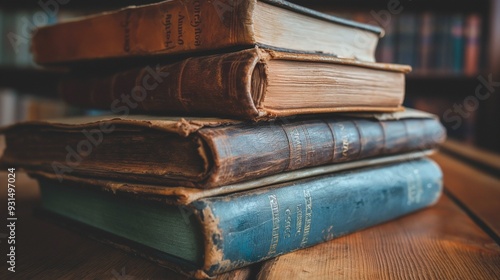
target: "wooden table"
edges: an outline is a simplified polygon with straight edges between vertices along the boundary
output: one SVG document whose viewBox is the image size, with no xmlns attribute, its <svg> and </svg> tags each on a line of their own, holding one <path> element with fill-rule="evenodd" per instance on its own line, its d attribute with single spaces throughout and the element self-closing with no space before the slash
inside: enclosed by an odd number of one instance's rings
<svg viewBox="0 0 500 280">
<path fill-rule="evenodd" d="M 470 164 L 444 153 L 439 153 L 433 157 L 442 167 L 445 175 L 445 194 L 435 206 L 390 222 L 319 245 L 220 276 L 216 279 L 451 279 L 500 279 L 500 180 L 497 174 L 486 173 Z M 5 264 L 6 251 L 5 226 L 0 227 L 2 265 L 0 279 L 115 279 L 119 280 L 142 279 L 180 279 L 184 278 L 141 258 L 135 257 L 34 216 L 33 211 L 39 200 L 37 182 L 18 172 L 17 186 L 16 273 L 7 272 Z M 4 216 L 6 205 L 6 173 L 2 171 L 0 175 L 2 201 L 0 205 Z"/>
</svg>

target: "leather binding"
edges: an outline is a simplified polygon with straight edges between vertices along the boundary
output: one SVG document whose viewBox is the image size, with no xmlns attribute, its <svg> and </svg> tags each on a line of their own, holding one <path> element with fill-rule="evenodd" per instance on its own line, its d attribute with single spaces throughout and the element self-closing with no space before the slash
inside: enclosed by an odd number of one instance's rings
<svg viewBox="0 0 500 280">
<path fill-rule="evenodd" d="M 94 161 L 90 158 L 83 160 L 70 174 L 78 176 L 89 176 L 171 186 L 181 186 L 192 188 L 209 189 L 290 171 L 335 163 L 350 162 L 362 159 L 433 149 L 445 140 L 446 132 L 438 120 L 427 115 L 408 113 L 382 114 L 377 116 L 383 120 L 348 117 L 302 118 L 286 119 L 270 122 L 251 123 L 233 120 L 161 117 L 142 116 L 120 117 L 116 116 L 67 119 L 47 122 L 27 122 L 5 128 L 1 132 L 6 134 L 7 148 L 1 160 L 3 164 L 16 165 L 31 170 L 54 172 L 52 166 L 53 162 L 64 163 L 67 155 L 65 148 L 69 142 L 66 138 L 76 133 L 81 136 L 81 140 L 87 139 L 81 131 L 92 131 L 100 127 L 115 127 L 115 133 L 129 132 L 135 137 L 159 137 L 147 135 L 165 135 L 165 137 L 180 137 L 181 141 L 200 143 L 196 150 L 183 152 L 183 154 L 198 154 L 203 171 L 194 177 L 179 176 L 178 172 L 162 168 L 160 163 L 168 160 L 152 153 L 147 161 L 151 163 L 142 167 L 124 169 L 119 163 L 115 164 Z M 123 160 L 129 162 L 138 142 L 116 142 L 107 139 L 111 136 L 103 136 L 103 147 L 113 147 L 115 154 L 123 155 Z M 50 139 L 51 134 L 56 135 L 61 144 L 53 150 L 60 151 L 59 156 L 52 153 L 37 157 L 36 147 L 46 139 Z M 151 151 L 160 150 L 164 144 L 161 140 L 157 147 L 150 147 Z M 49 146 L 54 144 L 52 140 L 45 140 Z M 148 148 L 153 142 L 147 142 Z M 94 153 L 100 153 L 98 148 Z"/>
<path fill-rule="evenodd" d="M 243 0 L 239 1 L 227 0 L 210 1 L 206 0 L 172 0 L 147 5 L 126 7 L 120 10 L 94 15 L 40 28 L 34 32 L 32 49 L 36 63 L 47 65 L 74 63 L 80 61 L 129 57 L 137 57 L 180 54 L 223 49 L 233 47 L 247 47 L 259 44 L 254 33 L 254 11 L 258 0 Z M 342 26 L 352 29 L 352 33 L 361 35 L 372 34 L 370 43 L 365 45 L 365 49 L 356 55 L 367 61 L 374 61 L 373 51 L 378 37 L 383 36 L 383 28 L 359 23 L 325 14 L 284 1 L 267 0 L 262 2 L 296 13 L 331 23 L 332 27 L 326 32 L 335 32 L 335 26 Z M 335 49 L 328 50 L 316 49 L 314 43 L 302 51 L 321 52 L 344 56 L 345 50 Z M 286 48 L 289 46 L 274 46 L 280 48 Z M 353 41 L 352 37 L 344 40 Z"/>
<path fill-rule="evenodd" d="M 352 111 L 388 112 L 400 110 L 404 95 L 404 74 L 410 71 L 411 67 L 400 65 L 362 62 L 350 59 L 342 59 L 327 55 L 286 52 L 256 48 L 231 53 L 199 57 L 192 57 L 176 63 L 152 66 L 119 72 L 109 76 L 91 78 L 83 77 L 69 78 L 60 84 L 59 90 L 65 102 L 80 107 L 110 110 L 118 114 L 133 112 L 139 113 L 143 112 L 166 115 L 222 116 L 249 120 L 264 119 L 301 114 L 341 112 Z M 274 108 L 265 105 L 266 87 L 268 82 L 267 63 L 272 60 L 328 63 L 344 66 L 354 66 L 363 69 L 371 69 L 392 75 L 396 73 L 402 75 L 397 77 L 397 82 L 384 84 L 380 91 L 400 91 L 399 96 L 392 99 L 391 104 L 366 105 L 361 98 L 358 106 L 354 105 L 322 106 L 324 107 L 309 106 L 305 108 Z M 144 89 L 137 94 L 142 98 L 134 106 L 128 106 L 122 102 L 124 94 L 130 96 L 135 88 Z M 345 87 L 336 85 L 332 87 L 332 92 L 344 93 Z M 365 96 L 375 103 L 379 95 L 373 94 L 373 96 Z M 313 84 L 310 90 L 314 90 Z"/>
</svg>

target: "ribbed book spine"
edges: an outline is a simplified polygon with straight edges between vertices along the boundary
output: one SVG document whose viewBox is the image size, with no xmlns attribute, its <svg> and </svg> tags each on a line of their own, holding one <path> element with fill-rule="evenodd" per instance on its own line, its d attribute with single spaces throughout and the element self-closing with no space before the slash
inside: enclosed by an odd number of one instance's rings
<svg viewBox="0 0 500 280">
<path fill-rule="evenodd" d="M 436 119 L 407 119 L 396 121 L 378 121 L 362 119 L 330 119 L 294 121 L 288 123 L 280 121 L 250 125 L 227 126 L 215 129 L 202 129 L 199 133 L 210 148 L 214 164 L 210 177 L 204 182 L 205 186 L 214 186 L 227 184 L 279 173 L 328 164 L 353 161 L 372 157 L 418 151 L 422 151 L 434 148 L 446 138 L 445 130 Z"/>
<path fill-rule="evenodd" d="M 286 183 L 274 187 L 240 193 L 228 196 L 208 198 L 192 203 L 206 230 L 206 247 L 204 271 L 211 275 L 223 272 L 299 249 L 308 247 L 407 214 L 436 202 L 440 195 L 442 187 L 442 175 L 438 166 L 427 158 L 387 166 L 357 170 Z"/>
</svg>

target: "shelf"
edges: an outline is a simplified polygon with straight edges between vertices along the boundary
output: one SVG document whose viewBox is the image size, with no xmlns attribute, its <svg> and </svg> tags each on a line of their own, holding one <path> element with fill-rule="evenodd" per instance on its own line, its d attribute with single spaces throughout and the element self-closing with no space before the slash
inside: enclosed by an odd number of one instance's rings
<svg viewBox="0 0 500 280">
<path fill-rule="evenodd" d="M 42 69 L 26 68 L 0 67 L 0 87 L 5 88 L 11 87 L 22 93 L 27 93 L 34 94 L 38 96 L 49 97 L 54 98 L 58 97 L 57 92 L 57 84 L 59 80 L 64 74 L 64 72 L 40 70 Z"/>
<path fill-rule="evenodd" d="M 414 95 L 442 97 L 461 98 L 470 95 L 474 95 L 476 87 L 481 84 L 477 77 L 478 76 L 446 76 L 442 75 L 432 76 L 414 76 L 408 75 L 406 81 L 406 91 L 407 95 Z"/>
</svg>

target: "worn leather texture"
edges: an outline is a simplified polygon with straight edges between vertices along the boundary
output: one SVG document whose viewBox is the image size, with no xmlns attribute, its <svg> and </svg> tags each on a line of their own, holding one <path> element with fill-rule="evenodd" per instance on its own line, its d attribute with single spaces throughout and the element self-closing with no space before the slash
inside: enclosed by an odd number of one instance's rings
<svg viewBox="0 0 500 280">
<path fill-rule="evenodd" d="M 389 156 L 385 156 L 349 162 L 333 164 L 298 170 L 267 176 L 252 180 L 209 189 L 205 189 L 182 187 L 167 187 L 164 185 L 157 185 L 117 180 L 113 180 L 91 177 L 83 177 L 72 175 L 64 175 L 62 181 L 64 185 L 69 185 L 80 188 L 92 189 L 115 194 L 153 202 L 159 202 L 170 205 L 188 205 L 197 200 L 208 197 L 218 196 L 260 188 L 266 186 L 297 180 L 355 169 L 370 167 L 398 162 L 405 162 L 415 160 L 433 154 L 433 150 L 408 153 Z M 28 174 L 31 177 L 38 180 L 55 182 L 59 181 L 56 175 L 51 172 L 30 170 Z"/>
<path fill-rule="evenodd" d="M 33 35 L 32 49 L 35 61 L 40 64 L 49 65 L 99 59 L 169 55 L 219 49 L 235 46 L 255 45 L 251 18 L 256 0 L 242 1 L 221 0 L 217 1 L 197 0 L 192 1 L 176 0 L 138 6 L 131 6 L 120 10 L 102 13 L 57 24 L 38 28 Z"/>
<path fill-rule="evenodd" d="M 83 159 L 78 166 L 72 167 L 71 175 L 99 177 L 105 179 L 111 179 L 168 186 L 181 186 L 207 189 L 255 179 L 283 172 L 324 165 L 376 157 L 431 149 L 443 142 L 446 136 L 444 129 L 436 118 L 412 118 L 393 121 L 380 121 L 372 119 L 326 117 L 321 119 L 309 117 L 255 123 L 239 122 L 228 125 L 230 121 L 207 119 L 203 122 L 194 120 L 175 122 L 171 120 L 136 120 L 110 119 L 86 124 L 71 125 L 58 123 L 42 125 L 38 122 L 20 124 L 6 129 L 7 148 L 1 161 L 5 164 L 14 165 L 28 169 L 54 172 L 53 162 L 65 163 L 68 155 L 66 148 L 70 142 L 87 140 L 86 136 L 80 131 L 95 131 L 95 127 L 117 126 L 114 133 L 124 134 L 128 132 L 131 136 L 124 139 L 139 137 L 146 144 L 137 146 L 139 142 L 126 140 L 116 143 L 107 136 L 103 137 L 103 142 L 93 150 L 91 157 Z M 184 137 L 178 140 L 188 142 L 195 140 L 203 143 L 199 149 L 183 151 L 183 157 L 198 153 L 207 163 L 200 162 L 204 174 L 194 178 L 183 177 L 162 168 L 161 162 L 175 159 L 158 156 L 165 145 L 163 141 L 156 142 L 147 139 L 161 136 L 163 140 L 172 137 Z M 124 169 L 121 165 L 121 160 L 130 162 L 134 154 L 147 144 L 149 152 L 149 159 L 139 158 L 142 167 Z M 112 148 L 114 155 L 122 155 L 122 159 L 108 163 L 93 161 L 92 158 L 107 158 L 101 155 L 109 152 L 107 147 Z M 48 147 L 52 147 L 53 153 L 46 154 Z M 42 150 L 38 150 L 41 144 L 48 145 Z M 146 160 L 149 164 L 142 164 Z"/>
<path fill-rule="evenodd" d="M 271 60 L 314 62 L 353 66 L 387 72 L 407 73 L 412 68 L 402 65 L 362 62 L 352 59 L 341 59 L 330 55 L 283 52 L 258 48 L 253 48 L 237 52 L 199 57 L 192 57 L 175 63 L 118 72 L 110 76 L 84 77 L 70 78 L 60 83 L 60 93 L 65 101 L 78 107 L 110 110 L 118 114 L 131 112 L 140 113 L 145 112 L 166 115 L 220 116 L 251 120 L 301 114 L 354 111 L 395 111 L 401 109 L 399 104 L 389 104 L 382 106 L 346 106 L 342 104 L 317 108 L 309 107 L 302 109 L 283 109 L 279 111 L 266 108 L 264 103 L 267 83 L 266 64 Z M 263 84 L 262 88 L 253 86 L 255 68 L 262 68 L 261 79 Z M 369 98 L 376 99 L 376 94 Z M 130 100 L 125 102 L 124 96 Z M 401 99 L 404 92 L 402 87 Z M 314 90 L 313 84 L 310 90 Z"/>
<path fill-rule="evenodd" d="M 213 1 L 203 0 L 186 1 L 182 0 L 174 0 L 139 6 L 132 6 L 118 10 L 94 15 L 39 28 L 34 32 L 32 49 L 36 63 L 47 65 L 64 65 L 93 60 L 170 55 L 222 49 L 237 46 L 252 46 L 257 44 L 254 33 L 253 15 L 257 0 L 244 0 L 240 1 L 224 0 Z M 374 33 L 379 36 L 383 36 L 383 30 L 377 27 L 355 22 L 325 14 L 284 1 L 275 1 L 269 0 L 263 2 L 311 17 L 332 23 L 332 27 L 328 32 L 335 32 L 335 25 L 341 25 L 351 27 L 354 33 L 357 29 Z M 323 51 L 329 53 L 337 53 L 337 50 Z M 287 48 L 290 46 L 275 46 L 281 48 Z M 315 50 L 315 46 L 311 44 L 311 50 Z"/>
</svg>

